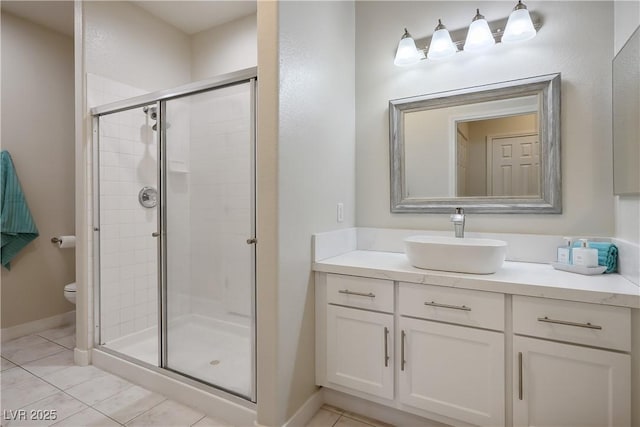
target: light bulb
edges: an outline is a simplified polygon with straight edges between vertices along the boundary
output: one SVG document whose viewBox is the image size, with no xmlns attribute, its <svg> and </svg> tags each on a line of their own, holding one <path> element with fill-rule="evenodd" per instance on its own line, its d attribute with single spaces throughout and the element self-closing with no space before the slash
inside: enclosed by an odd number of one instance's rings
<svg viewBox="0 0 640 427">
<path fill-rule="evenodd" d="M 520 0 L 510 15 L 501 41 L 505 43 L 510 43 L 529 40 L 537 35 L 529 13 L 525 5 Z"/>
<path fill-rule="evenodd" d="M 420 59 L 420 55 L 416 47 L 414 40 L 405 27 L 405 32 L 402 37 L 399 43 L 394 61 L 394 65 L 399 66 L 407 66 L 412 65 L 418 63 Z"/>
<path fill-rule="evenodd" d="M 464 51 L 479 51 L 484 50 L 494 45 L 495 41 L 487 22 L 483 15 L 480 14 L 479 9 L 477 9 L 477 13 L 472 22 L 469 28 L 464 46 Z"/>
<path fill-rule="evenodd" d="M 427 54 L 427 59 L 441 59 L 449 57 L 453 55 L 457 52 L 457 46 L 453 43 L 449 33 L 445 26 L 442 24 L 439 18 L 439 25 L 435 28 Z"/>
</svg>

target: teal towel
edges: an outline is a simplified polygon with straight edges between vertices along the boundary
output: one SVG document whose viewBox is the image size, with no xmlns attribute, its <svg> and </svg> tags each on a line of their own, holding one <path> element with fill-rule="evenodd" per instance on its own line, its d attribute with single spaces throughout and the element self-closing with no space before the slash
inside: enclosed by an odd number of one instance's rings
<svg viewBox="0 0 640 427">
<path fill-rule="evenodd" d="M 2 265 L 10 270 L 10 262 L 17 254 L 22 249 L 40 235 L 31 215 L 16 173 L 10 154 L 5 150 L 0 153 L 0 256 Z"/>
<path fill-rule="evenodd" d="M 601 266 L 607 266 L 605 273 L 611 273 L 616 271 L 617 267 L 618 249 L 614 244 L 606 242 L 600 242 L 588 241 L 588 248 L 593 248 L 598 250 L 598 264 Z M 572 247 L 580 247 L 580 242 L 575 242 Z"/>
</svg>

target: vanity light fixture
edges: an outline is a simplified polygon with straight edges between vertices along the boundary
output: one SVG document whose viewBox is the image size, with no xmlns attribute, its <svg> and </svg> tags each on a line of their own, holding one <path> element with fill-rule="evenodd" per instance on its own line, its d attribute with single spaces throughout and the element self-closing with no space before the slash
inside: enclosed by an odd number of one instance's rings
<svg viewBox="0 0 640 427">
<path fill-rule="evenodd" d="M 397 49 L 394 64 L 398 66 L 407 66 L 415 64 L 425 59 L 436 60 L 449 57 L 462 50 L 467 51 L 483 51 L 498 43 L 504 42 L 509 44 L 528 40 L 534 37 L 541 26 L 540 22 L 533 22 L 525 4 L 519 1 L 507 19 L 493 21 L 492 25 L 497 29 L 493 33 L 488 22 L 478 9 L 466 33 L 466 37 L 463 43 L 463 30 L 456 30 L 451 35 L 439 19 L 431 39 L 426 42 L 428 47 L 421 49 L 416 48 L 416 43 L 406 28 Z"/>
<path fill-rule="evenodd" d="M 513 11 L 510 15 L 501 41 L 505 43 L 510 43 L 528 40 L 536 36 L 536 32 L 529 13 L 526 6 L 519 0 Z"/>
<path fill-rule="evenodd" d="M 477 12 L 473 19 L 468 31 L 464 46 L 464 51 L 481 51 L 487 49 L 495 44 L 495 40 L 484 16 L 480 14 L 479 9 L 477 9 Z"/>
<path fill-rule="evenodd" d="M 441 59 L 449 57 L 455 54 L 458 50 L 456 45 L 454 44 L 448 31 L 439 18 L 438 23 L 435 29 L 429 47 L 427 55 L 427 59 Z"/>
<path fill-rule="evenodd" d="M 394 62 L 394 65 L 399 66 L 407 66 L 415 64 L 419 62 L 421 58 L 421 56 L 415 44 L 414 40 L 406 28 L 405 27 L 404 33 L 398 45 L 398 46 Z"/>
</svg>

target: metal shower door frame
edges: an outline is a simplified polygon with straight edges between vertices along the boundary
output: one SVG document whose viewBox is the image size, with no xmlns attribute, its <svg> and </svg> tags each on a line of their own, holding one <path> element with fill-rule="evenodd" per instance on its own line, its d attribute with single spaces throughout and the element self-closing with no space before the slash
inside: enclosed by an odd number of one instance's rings
<svg viewBox="0 0 640 427">
<path fill-rule="evenodd" d="M 166 197 L 167 179 L 166 136 L 166 102 L 171 100 L 245 83 L 250 83 L 250 132 L 251 174 L 250 182 L 251 236 L 247 236 L 255 242 L 256 232 L 256 136 L 257 68 L 253 67 L 176 88 L 156 92 L 92 108 L 90 112 L 92 119 L 93 179 L 93 252 L 94 331 L 94 345 L 104 351 L 171 377 L 182 379 L 206 391 L 210 391 L 209 387 L 255 403 L 257 399 L 256 372 L 257 361 L 256 334 L 256 290 L 257 286 L 256 263 L 256 244 L 253 245 L 251 268 L 252 285 L 250 306 L 252 319 L 250 323 L 251 362 L 251 396 L 245 396 L 167 367 L 168 302 L 167 297 L 167 253 L 166 224 L 167 212 Z M 159 201 L 157 213 L 157 223 L 158 257 L 158 367 L 154 366 L 103 346 L 100 337 L 100 234 L 99 229 L 100 219 L 99 120 L 101 116 L 141 107 L 155 103 L 158 112 L 157 153 L 157 181 L 159 188 Z"/>
</svg>

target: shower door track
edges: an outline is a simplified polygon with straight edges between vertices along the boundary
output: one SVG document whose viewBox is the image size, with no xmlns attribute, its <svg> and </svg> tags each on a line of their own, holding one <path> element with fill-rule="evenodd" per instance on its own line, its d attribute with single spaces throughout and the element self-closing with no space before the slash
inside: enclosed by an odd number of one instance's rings
<svg viewBox="0 0 640 427">
<path fill-rule="evenodd" d="M 91 108 L 90 113 L 92 117 L 93 205 L 93 242 L 94 348 L 98 350 L 152 371 L 186 383 L 203 391 L 216 394 L 223 392 L 226 396 L 248 408 L 255 408 L 257 391 L 256 386 L 257 380 L 256 363 L 257 353 L 256 349 L 255 298 L 256 293 L 255 258 L 252 267 L 254 275 L 251 304 L 253 320 L 251 327 L 252 366 L 251 371 L 252 392 L 249 397 L 223 387 L 189 375 L 166 366 L 167 356 L 166 334 L 167 322 L 167 294 L 165 254 L 167 249 L 165 239 L 161 237 L 165 232 L 163 221 L 166 216 L 165 196 L 161 194 L 158 210 L 158 222 L 161 238 L 158 251 L 159 307 L 158 366 L 148 363 L 107 347 L 101 343 L 100 309 L 100 180 L 98 143 L 99 139 L 99 116 L 121 112 L 155 103 L 159 114 L 158 151 L 158 178 L 162 194 L 166 187 L 164 180 L 164 160 L 160 154 L 166 151 L 164 101 L 244 83 L 251 83 L 251 113 L 252 117 L 251 132 L 252 165 L 251 179 L 253 183 L 252 209 L 255 214 L 255 153 L 256 145 L 255 114 L 257 66 L 169 89 L 163 90 Z M 251 231 L 255 237 L 255 216 Z"/>
</svg>

